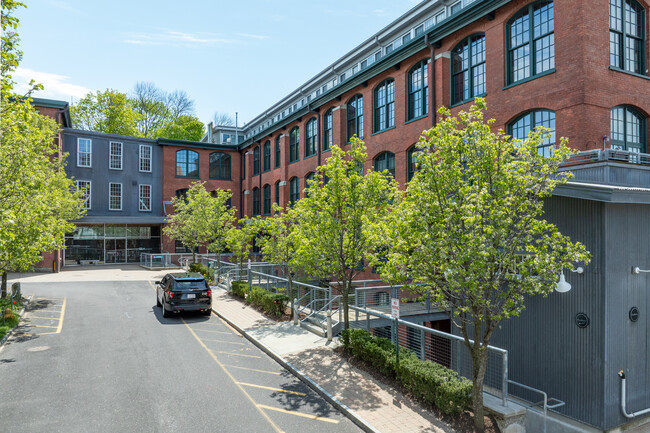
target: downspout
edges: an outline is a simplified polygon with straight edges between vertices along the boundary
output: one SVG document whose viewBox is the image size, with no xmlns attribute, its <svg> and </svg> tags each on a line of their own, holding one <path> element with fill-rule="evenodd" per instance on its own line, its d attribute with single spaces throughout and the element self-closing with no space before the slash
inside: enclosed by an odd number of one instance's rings
<svg viewBox="0 0 650 433">
<path fill-rule="evenodd" d="M 621 379 L 621 410 L 623 414 L 626 418 L 631 419 L 636 417 L 650 412 L 650 408 L 643 409 L 643 410 L 631 413 L 627 413 L 626 408 L 626 378 L 623 370 L 618 372 L 618 375 Z"/>
<path fill-rule="evenodd" d="M 435 50 L 433 46 L 430 41 L 429 34 L 426 34 L 424 40 L 426 44 L 430 50 L 430 61 L 431 69 L 429 75 L 430 103 L 429 105 L 431 110 L 432 118 L 432 127 L 435 127 L 437 123 L 436 114 L 437 110 L 435 104 L 435 64 L 434 66 L 435 58 Z"/>
</svg>

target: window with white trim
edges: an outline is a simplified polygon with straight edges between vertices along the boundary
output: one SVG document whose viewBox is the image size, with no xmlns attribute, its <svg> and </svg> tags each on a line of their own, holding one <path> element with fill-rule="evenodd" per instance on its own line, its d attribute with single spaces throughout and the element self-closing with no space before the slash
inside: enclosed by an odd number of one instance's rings
<svg viewBox="0 0 650 433">
<path fill-rule="evenodd" d="M 123 150 L 123 144 L 120 142 L 115 142 L 111 141 L 109 144 L 109 169 L 122 170 Z"/>
<path fill-rule="evenodd" d="M 139 172 L 152 172 L 152 163 L 151 165 L 152 157 L 152 147 L 148 145 L 139 145 Z"/>
<path fill-rule="evenodd" d="M 109 183 L 109 210 L 118 211 L 122 210 L 122 183 Z"/>
<path fill-rule="evenodd" d="M 82 191 L 82 197 L 83 201 L 81 207 L 88 210 L 91 209 L 91 181 L 77 180 L 76 183 L 78 191 Z"/>
<path fill-rule="evenodd" d="M 92 167 L 92 140 L 84 138 L 77 138 L 77 167 Z"/>
<path fill-rule="evenodd" d="M 139 184 L 139 211 L 147 211 L 147 212 L 151 211 L 151 185 L 145 184 Z"/>
</svg>

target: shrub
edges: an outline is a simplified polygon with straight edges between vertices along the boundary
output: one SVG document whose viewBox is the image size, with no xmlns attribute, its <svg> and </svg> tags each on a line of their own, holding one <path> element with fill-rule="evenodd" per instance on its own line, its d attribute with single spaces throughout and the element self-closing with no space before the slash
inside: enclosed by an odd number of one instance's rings
<svg viewBox="0 0 650 433">
<path fill-rule="evenodd" d="M 231 284 L 231 291 L 233 295 L 244 298 L 247 303 L 256 305 L 262 308 L 267 314 L 279 317 L 283 314 L 289 301 L 288 297 L 282 293 L 276 294 L 257 286 L 249 287 L 247 281 L 233 281 Z"/>
<path fill-rule="evenodd" d="M 204 277 L 208 282 L 212 282 L 214 274 L 210 268 L 208 266 L 201 263 L 192 263 L 189 267 L 190 272 L 197 272 L 204 276 Z"/>
<path fill-rule="evenodd" d="M 248 289 L 248 283 L 245 281 L 232 281 L 231 284 L 231 293 L 236 296 L 243 298 L 245 298 L 246 294 L 246 292 Z"/>
</svg>

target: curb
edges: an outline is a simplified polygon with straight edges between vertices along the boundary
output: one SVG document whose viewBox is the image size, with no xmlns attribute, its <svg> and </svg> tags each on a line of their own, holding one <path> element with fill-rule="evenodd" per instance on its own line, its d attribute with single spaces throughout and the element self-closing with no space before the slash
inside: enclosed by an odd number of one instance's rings
<svg viewBox="0 0 650 433">
<path fill-rule="evenodd" d="M 4 344 L 13 333 L 14 331 L 19 325 L 17 325 L 17 326 L 9 330 L 5 335 L 0 342 L 0 351 L 4 346 Z M 23 305 L 23 306 L 22 310 L 18 313 L 19 317 L 22 317 L 26 310 L 26 307 L 32 299 L 33 295 L 31 295 L 26 301 Z"/>
<path fill-rule="evenodd" d="M 380 432 L 340 401 L 306 375 L 268 347 L 250 335 L 231 320 L 218 311 L 217 312 L 213 306 L 212 311 L 240 333 L 246 338 L 272 358 L 299 379 L 340 411 L 356 425 L 366 432 L 371 433 L 380 433 Z"/>
</svg>

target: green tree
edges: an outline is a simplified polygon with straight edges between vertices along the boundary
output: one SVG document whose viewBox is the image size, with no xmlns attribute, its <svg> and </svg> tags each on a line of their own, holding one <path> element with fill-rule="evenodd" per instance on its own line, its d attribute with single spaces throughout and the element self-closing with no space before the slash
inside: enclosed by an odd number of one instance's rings
<svg viewBox="0 0 650 433">
<path fill-rule="evenodd" d="M 67 178 L 64 171 L 64 157 L 58 158 L 58 149 L 54 142 L 59 130 L 55 121 L 38 113 L 31 104 L 30 93 L 43 86 L 33 84 L 27 95 L 18 95 L 13 92 L 14 83 L 11 78 L 11 74 L 19 64 L 22 54 L 17 48 L 18 37 L 14 30 L 18 27 L 18 21 L 12 14 L 16 8 L 25 5 L 9 0 L 2 0 L 2 89 L 0 105 L 0 206 L 0 273 L 2 277 L 1 297 L 6 296 L 6 273 L 11 270 L 25 270 L 40 260 L 42 253 L 63 247 L 65 233 L 74 230 L 74 225 L 68 221 L 82 217 L 80 193 L 76 191 L 72 180 Z"/>
<path fill-rule="evenodd" d="M 571 152 L 563 139 L 550 157 L 539 156 L 537 148 L 549 134 L 541 129 L 532 132 L 526 141 L 514 140 L 500 132 L 492 133 L 488 122 L 483 121 L 484 100 L 478 99 L 468 112 L 460 112 L 457 119 L 445 108 L 438 110 L 444 118 L 434 129 L 426 131 L 417 145 L 418 171 L 408 185 L 404 200 L 395 210 L 385 228 L 389 247 L 388 260 L 381 269 L 383 279 L 409 281 L 413 291 L 428 294 L 437 305 L 450 313 L 452 321 L 460 331 L 471 354 L 472 364 L 475 427 L 483 432 L 483 384 L 487 362 L 487 347 L 495 329 L 502 320 L 518 315 L 523 310 L 526 297 L 539 294 L 546 296 L 553 292 L 560 270 L 574 267 L 574 262 L 588 263 L 589 255 L 581 243 L 573 243 L 552 224 L 543 219 L 543 199 L 558 185 L 567 181 L 567 173 L 557 173 L 557 168 Z"/>
<path fill-rule="evenodd" d="M 395 180 L 390 176 L 371 170 L 364 174 L 362 168 L 366 158 L 365 144 L 357 138 L 353 136 L 350 151 L 344 151 L 335 145 L 325 165 L 319 168 L 314 180 L 305 192 L 305 197 L 294 204 L 298 222 L 296 263 L 303 267 L 308 274 L 332 278 L 342 296 L 345 330 L 349 325 L 349 295 L 352 290 L 352 283 L 355 278 L 364 268 L 364 261 L 375 247 L 374 237 L 371 232 L 374 225 L 388 214 L 391 205 L 398 202 L 399 194 Z"/>
<path fill-rule="evenodd" d="M 134 89 L 133 95 L 130 100 L 135 110 L 139 115 L 137 126 L 143 137 L 147 138 L 151 138 L 154 131 L 162 127 L 168 120 L 170 116 L 170 111 L 167 106 L 165 93 L 150 82 L 137 82 Z"/>
<path fill-rule="evenodd" d="M 193 182 L 184 197 L 175 197 L 171 200 L 174 207 L 174 213 L 168 217 L 168 225 L 164 227 L 163 231 L 166 236 L 179 241 L 186 247 L 191 249 L 193 253 L 193 262 L 196 262 L 196 248 L 213 243 L 219 236 L 223 236 L 224 227 L 230 224 L 234 214 L 234 210 L 228 207 L 227 202 L 231 195 L 229 191 L 219 191 L 214 197 L 204 188 L 204 182 Z"/>
<path fill-rule="evenodd" d="M 195 141 L 200 141 L 205 132 L 205 126 L 198 118 L 188 115 L 182 115 L 175 119 L 167 121 L 164 125 L 152 132 L 154 137 Z"/>
<path fill-rule="evenodd" d="M 98 91 L 94 93 L 90 92 L 76 104 L 71 107 L 71 115 L 75 127 L 77 128 L 99 132 L 139 137 L 144 136 L 137 127 L 142 117 L 136 110 L 132 102 L 126 94 L 108 88 L 105 92 Z"/>
<path fill-rule="evenodd" d="M 240 271 L 240 276 L 243 269 L 243 263 L 248 257 L 253 244 L 253 240 L 256 234 L 256 223 L 247 218 L 243 218 L 238 221 L 238 226 L 232 226 L 227 230 L 225 239 L 227 246 L 230 250 L 237 258 Z"/>
</svg>

